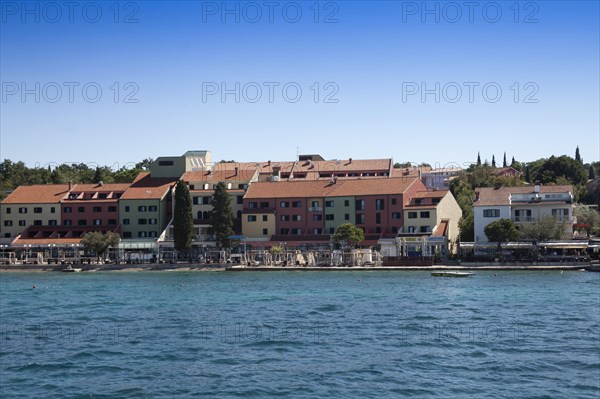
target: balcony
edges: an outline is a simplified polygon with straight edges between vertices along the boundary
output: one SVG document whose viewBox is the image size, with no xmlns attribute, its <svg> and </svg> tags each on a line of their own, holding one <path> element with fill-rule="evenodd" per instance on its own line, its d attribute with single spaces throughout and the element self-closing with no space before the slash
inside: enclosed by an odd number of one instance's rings
<svg viewBox="0 0 600 399">
<path fill-rule="evenodd" d="M 529 223 L 536 222 L 537 220 L 537 218 L 530 216 L 515 216 L 511 219 L 516 223 L 524 223 L 522 222 Z"/>
<path fill-rule="evenodd" d="M 321 207 L 309 207 L 309 211 L 312 212 L 323 212 L 323 208 Z"/>
</svg>

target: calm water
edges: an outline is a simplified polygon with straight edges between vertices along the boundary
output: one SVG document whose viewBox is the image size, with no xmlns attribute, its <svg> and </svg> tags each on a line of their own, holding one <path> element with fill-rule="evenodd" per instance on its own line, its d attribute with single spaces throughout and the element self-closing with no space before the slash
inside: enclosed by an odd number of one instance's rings
<svg viewBox="0 0 600 399">
<path fill-rule="evenodd" d="M 332 398 L 410 397 L 423 398 L 600 398 L 600 273 L 567 272 L 482 272 L 469 279 L 433 278 L 426 272 L 286 272 L 226 273 L 134 272 L 130 273 L 1 273 L 0 278 L 0 394 L 1 398 Z"/>
</svg>

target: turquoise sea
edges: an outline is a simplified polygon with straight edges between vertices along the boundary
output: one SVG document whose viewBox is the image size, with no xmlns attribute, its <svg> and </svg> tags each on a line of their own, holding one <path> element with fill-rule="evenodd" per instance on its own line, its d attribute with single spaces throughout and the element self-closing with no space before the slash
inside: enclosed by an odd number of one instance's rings
<svg viewBox="0 0 600 399">
<path fill-rule="evenodd" d="M 468 279 L 432 278 L 428 272 L 241 272 L 0 273 L 0 398 L 458 398 L 600 398 L 600 273 L 574 272 L 480 272 Z"/>
</svg>

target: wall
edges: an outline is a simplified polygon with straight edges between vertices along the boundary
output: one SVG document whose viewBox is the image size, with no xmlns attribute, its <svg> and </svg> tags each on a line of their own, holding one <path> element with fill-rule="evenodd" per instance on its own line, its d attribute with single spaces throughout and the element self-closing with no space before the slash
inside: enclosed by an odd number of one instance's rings
<svg viewBox="0 0 600 399">
<path fill-rule="evenodd" d="M 55 220 L 57 224 L 61 224 L 61 207 L 60 203 L 30 204 L 0 204 L 0 242 L 4 244 L 8 244 L 14 240 L 19 234 L 30 226 L 34 224 L 34 220 L 41 220 L 41 225 L 45 226 L 49 225 L 49 220 Z M 26 208 L 28 213 L 19 213 L 19 208 Z M 40 213 L 34 213 L 34 208 L 42 208 Z M 5 221 L 11 221 L 13 226 L 5 226 Z M 24 226 L 19 226 L 19 221 L 24 221 Z M 6 213 L 9 208 L 11 213 Z M 9 238 L 4 236 L 10 234 Z"/>
</svg>

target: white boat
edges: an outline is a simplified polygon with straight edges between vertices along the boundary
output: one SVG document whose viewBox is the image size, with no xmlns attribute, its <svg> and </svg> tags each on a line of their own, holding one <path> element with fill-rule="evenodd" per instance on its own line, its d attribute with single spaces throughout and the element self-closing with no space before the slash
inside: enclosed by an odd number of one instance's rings
<svg viewBox="0 0 600 399">
<path fill-rule="evenodd" d="M 81 272 L 82 269 L 80 268 L 74 268 L 70 265 L 60 271 L 65 272 Z"/>
<path fill-rule="evenodd" d="M 431 276 L 442 277 L 468 277 L 473 275 L 475 274 L 471 272 L 453 271 L 437 271 L 435 272 L 431 272 Z"/>
</svg>

